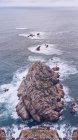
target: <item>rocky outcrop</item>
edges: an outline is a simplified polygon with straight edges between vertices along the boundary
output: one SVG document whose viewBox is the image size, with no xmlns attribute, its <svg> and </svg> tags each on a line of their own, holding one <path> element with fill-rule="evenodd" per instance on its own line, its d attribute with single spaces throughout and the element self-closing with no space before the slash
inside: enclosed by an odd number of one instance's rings
<svg viewBox="0 0 78 140">
<path fill-rule="evenodd" d="M 39 34 L 41 33 L 37 33 L 37 36 L 41 35 Z"/>
<path fill-rule="evenodd" d="M 70 109 L 70 113 L 71 113 L 75 114 L 76 112 L 76 106 L 75 102 L 73 102 L 70 104 L 70 108 L 68 109 Z"/>
<path fill-rule="evenodd" d="M 54 121 L 58 120 L 61 114 L 60 112 L 64 105 L 64 102 L 61 100 L 64 96 L 63 86 L 60 83 L 59 78 L 59 74 L 57 70 L 60 68 L 54 68 L 52 69 L 39 61 L 36 61 L 29 70 L 27 75 L 23 80 L 18 90 L 19 103 L 16 107 L 17 114 L 24 120 L 32 118 L 37 121 L 39 122 L 42 121 Z"/>
<path fill-rule="evenodd" d="M 22 131 L 18 139 L 16 140 L 61 140 L 61 137 L 60 139 L 58 134 L 57 131 L 48 129 L 49 128 L 39 128 L 39 129 L 25 130 Z"/>
<path fill-rule="evenodd" d="M 35 36 L 35 35 L 31 33 L 31 34 L 28 35 L 28 37 L 32 37 Z"/>
<path fill-rule="evenodd" d="M 6 140 L 6 135 L 4 130 L 0 129 L 0 140 Z"/>
<path fill-rule="evenodd" d="M 35 49 L 38 51 L 40 51 L 40 47 L 42 46 L 39 46 Z"/>
<path fill-rule="evenodd" d="M 74 130 L 72 136 L 72 140 L 78 140 L 78 129 L 76 130 Z"/>
</svg>

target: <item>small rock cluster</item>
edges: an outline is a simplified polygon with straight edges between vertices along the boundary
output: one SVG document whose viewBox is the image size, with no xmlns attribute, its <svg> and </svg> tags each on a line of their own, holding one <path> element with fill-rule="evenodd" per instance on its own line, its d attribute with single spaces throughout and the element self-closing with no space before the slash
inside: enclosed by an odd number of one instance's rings
<svg viewBox="0 0 78 140">
<path fill-rule="evenodd" d="M 38 51 L 40 51 L 41 47 L 40 45 L 35 49 Z M 45 47 L 48 48 L 50 46 L 47 44 L 45 44 Z"/>
<path fill-rule="evenodd" d="M 36 35 L 32 33 L 27 36 L 29 37 L 34 37 Z M 38 36 L 40 36 L 40 33 L 35 34 Z"/>
<path fill-rule="evenodd" d="M 32 118 L 34 120 L 39 122 L 42 121 L 54 121 L 58 120 L 61 115 L 61 112 L 60 112 L 64 105 L 64 102 L 61 100 L 64 96 L 63 86 L 60 83 L 59 78 L 59 74 L 58 72 L 59 68 L 57 67 L 50 69 L 50 67 L 44 64 L 39 61 L 38 61 L 34 63 L 29 70 L 27 75 L 23 80 L 18 90 L 19 103 L 18 104 L 16 107 L 17 114 L 24 120 Z"/>
</svg>

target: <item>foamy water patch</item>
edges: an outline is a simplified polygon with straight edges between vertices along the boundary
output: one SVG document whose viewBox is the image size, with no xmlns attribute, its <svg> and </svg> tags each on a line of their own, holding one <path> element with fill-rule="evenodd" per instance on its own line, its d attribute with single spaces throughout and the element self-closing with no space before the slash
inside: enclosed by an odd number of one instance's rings
<svg viewBox="0 0 78 140">
<path fill-rule="evenodd" d="M 12 132 L 13 139 L 14 137 L 15 139 L 18 138 L 22 130 L 28 130 L 30 128 L 23 126 L 25 125 L 16 126 L 18 125 L 13 125 Z"/>
<path fill-rule="evenodd" d="M 47 62 L 47 66 L 48 64 L 51 68 L 54 67 L 58 66 L 60 68 L 59 72 L 60 76 L 60 79 L 63 80 L 67 78 L 68 78 L 69 75 L 73 75 L 78 73 L 76 66 L 69 64 L 67 63 L 69 62 L 64 61 L 61 59 L 57 57 L 55 57 L 51 59 Z"/>
<path fill-rule="evenodd" d="M 18 137 L 19 139 L 19 136 L 22 130 L 29 130 L 29 126 L 28 128 L 25 124 L 15 125 L 13 123 L 12 127 L 8 127 L 4 130 L 6 130 L 7 138 L 7 140 L 11 140 L 13 138 L 16 140 Z"/>
<path fill-rule="evenodd" d="M 24 30 L 28 28 L 22 27 L 17 27 L 16 30 Z"/>
<path fill-rule="evenodd" d="M 64 124 L 58 127 L 56 124 L 55 128 L 55 130 L 56 128 L 59 135 L 61 139 L 62 137 L 62 139 L 66 137 L 66 125 Z"/>
<path fill-rule="evenodd" d="M 28 50 L 34 53 L 43 54 L 47 55 L 51 55 L 55 54 L 60 55 L 62 54 L 62 51 L 57 49 L 57 46 L 54 44 L 44 44 L 40 45 L 27 48 L 30 49 Z"/>
<path fill-rule="evenodd" d="M 63 89 L 65 94 L 64 99 L 64 103 L 66 103 L 66 104 L 74 100 L 73 97 L 70 96 L 70 89 L 68 87 L 64 86 L 63 85 Z"/>
<path fill-rule="evenodd" d="M 28 59 L 30 62 L 41 61 L 41 62 L 45 62 L 46 61 L 43 57 L 37 56 L 29 56 Z"/>
<path fill-rule="evenodd" d="M 57 35 L 61 35 L 70 33 L 72 31 L 60 31 L 55 34 Z"/>
<path fill-rule="evenodd" d="M 24 34 L 19 34 L 19 36 L 25 37 L 31 39 L 45 39 L 47 36 L 45 32 L 30 32 L 29 34 L 23 33 Z"/>
<path fill-rule="evenodd" d="M 26 75 L 28 71 L 29 70 L 24 70 L 26 71 L 18 71 L 14 74 L 12 82 L 9 84 L 5 84 L 0 86 L 0 90 L 2 91 L 0 94 L 0 105 L 3 104 L 5 104 L 5 106 L 7 110 L 5 110 L 2 114 L 2 116 L 0 116 L 0 117 L 4 116 L 5 116 L 6 113 L 6 116 L 10 115 L 12 117 L 16 119 L 17 118 L 18 118 L 15 107 L 16 107 L 16 106 L 18 102 L 17 91 L 21 82 L 22 82 L 22 79 L 25 75 L 26 77 Z"/>
</svg>

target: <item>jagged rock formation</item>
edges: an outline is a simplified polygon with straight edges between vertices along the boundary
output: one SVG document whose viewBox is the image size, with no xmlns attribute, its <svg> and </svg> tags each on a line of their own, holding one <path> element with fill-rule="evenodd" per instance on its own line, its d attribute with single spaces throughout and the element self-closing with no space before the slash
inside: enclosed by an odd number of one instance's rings
<svg viewBox="0 0 78 140">
<path fill-rule="evenodd" d="M 76 130 L 74 130 L 72 136 L 72 140 L 78 140 L 78 129 Z"/>
<path fill-rule="evenodd" d="M 46 128 L 42 128 L 38 129 L 26 130 L 22 130 L 22 131 L 18 139 L 16 140 L 61 140 L 61 139 L 58 134 L 57 131 L 48 129 Z"/>
<path fill-rule="evenodd" d="M 42 121 L 54 121 L 58 120 L 61 114 L 60 112 L 64 105 L 64 102 L 60 99 L 64 97 L 64 93 L 63 88 L 59 81 L 59 75 L 57 71 L 59 69 L 57 66 L 57 68 L 49 69 L 51 68 L 47 66 L 39 61 L 36 61 L 29 70 L 27 75 L 23 80 L 18 90 L 19 103 L 16 107 L 17 114 L 24 120 L 27 119 L 32 118 L 37 121 L 39 122 Z M 55 71 L 53 70 L 55 69 Z"/>
<path fill-rule="evenodd" d="M 6 140 L 6 135 L 4 130 L 0 129 L 0 140 Z"/>
</svg>

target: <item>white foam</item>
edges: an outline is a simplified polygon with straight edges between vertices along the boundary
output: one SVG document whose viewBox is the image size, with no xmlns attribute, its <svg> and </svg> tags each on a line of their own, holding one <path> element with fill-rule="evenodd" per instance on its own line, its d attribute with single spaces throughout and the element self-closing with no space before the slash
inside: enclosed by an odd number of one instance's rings
<svg viewBox="0 0 78 140">
<path fill-rule="evenodd" d="M 60 137 L 61 139 L 62 137 L 62 139 L 66 137 L 66 133 L 68 128 L 67 129 L 66 124 L 63 123 L 61 124 L 56 123 L 58 124 L 52 124 L 44 123 L 43 126 L 46 127 L 50 127 L 51 130 L 56 130 L 58 133 Z"/>
<path fill-rule="evenodd" d="M 72 138 L 73 131 L 78 129 L 78 127 L 73 127 L 69 126 L 68 129 L 67 133 L 67 137 L 69 140 L 73 139 Z"/>
<path fill-rule="evenodd" d="M 19 27 L 15 29 L 18 30 L 24 30 L 28 28 L 23 27 Z"/>
<path fill-rule="evenodd" d="M 20 36 L 32 39 L 45 39 L 46 35 L 45 36 L 45 32 L 31 32 L 29 34 L 23 33 L 24 34 L 19 34 L 19 36 Z M 31 33 L 33 36 L 30 36 Z M 37 34 L 39 33 L 39 35 Z"/>
<path fill-rule="evenodd" d="M 19 137 L 20 134 L 22 129 L 17 129 L 19 128 L 15 125 L 13 125 L 13 129 L 12 134 L 13 138 L 15 138 L 15 139 Z"/>
<path fill-rule="evenodd" d="M 69 92 L 70 94 L 69 88 L 65 86 L 63 86 L 64 94 L 65 92 L 64 101 L 66 104 L 69 103 L 69 102 L 75 100 L 70 96 Z"/>
<path fill-rule="evenodd" d="M 60 137 L 61 139 L 62 137 L 62 139 L 66 137 L 66 125 L 64 124 L 62 125 L 61 125 L 59 129 L 57 127 L 57 131 Z"/>
<path fill-rule="evenodd" d="M 30 56 L 29 55 L 28 60 L 32 62 L 38 61 L 45 62 L 45 59 L 43 57 L 37 56 Z"/>
<path fill-rule="evenodd" d="M 74 102 L 75 104 L 74 108 L 76 111 L 75 117 L 77 114 L 78 116 L 78 105 L 73 97 L 70 96 L 71 91 L 70 90 L 68 87 L 64 86 L 63 85 L 63 89 L 65 94 L 63 101 L 64 99 L 64 104 L 68 105 L 67 104 L 67 103 Z"/>
<path fill-rule="evenodd" d="M 18 138 L 20 134 L 22 129 L 18 129 L 18 126 L 14 125 L 11 127 L 7 127 L 6 130 L 6 140 L 11 140 L 13 138 L 17 139 Z"/>
<path fill-rule="evenodd" d="M 50 66 L 51 68 L 57 66 L 55 65 L 59 66 L 60 70 L 59 69 L 60 79 L 63 80 L 64 80 L 69 77 L 69 75 L 77 74 L 78 72 L 76 68 L 77 67 L 73 65 L 69 65 L 68 62 L 64 61 L 61 59 L 57 57 L 53 57 L 55 58 L 50 59 L 46 64 Z"/>
<path fill-rule="evenodd" d="M 12 125 L 12 128 L 10 130 L 12 131 L 10 132 L 13 138 L 17 139 L 19 136 L 22 130 L 29 130 L 29 127 L 26 126 L 21 124 L 22 125 L 17 126 L 19 125 Z M 7 135 L 7 137 L 8 137 L 8 136 Z M 10 139 L 11 139 L 11 138 L 10 137 Z"/>
<path fill-rule="evenodd" d="M 72 31 L 60 31 L 55 34 L 60 34 L 61 35 L 66 33 L 70 33 Z"/>
<path fill-rule="evenodd" d="M 60 55 L 62 54 L 62 51 L 57 49 L 56 45 L 54 44 L 48 44 L 47 43 L 48 47 L 46 47 L 46 44 L 42 44 L 42 45 L 32 47 L 28 48 L 31 52 L 36 53 L 42 54 L 49 55 L 55 54 Z M 40 50 L 38 52 L 37 48 L 40 46 Z"/>
<path fill-rule="evenodd" d="M 21 82 L 23 77 L 26 76 L 28 70 L 24 70 L 26 71 L 20 71 L 22 72 L 18 71 L 14 74 L 12 82 L 9 84 L 5 84 L 0 86 L 0 88 L 2 92 L 0 95 L 0 104 L 3 104 L 3 102 L 6 106 L 7 110 L 5 110 L 5 113 L 4 111 L 2 115 L 6 116 L 4 115 L 6 114 L 7 115 L 11 115 L 12 117 L 16 119 L 17 118 L 18 118 L 15 108 L 18 102 L 17 91 Z M 8 91 L 4 92 L 5 89 L 10 89 Z M 8 109 L 8 113 L 7 111 Z M 0 117 L 2 117 L 1 115 Z"/>
</svg>

